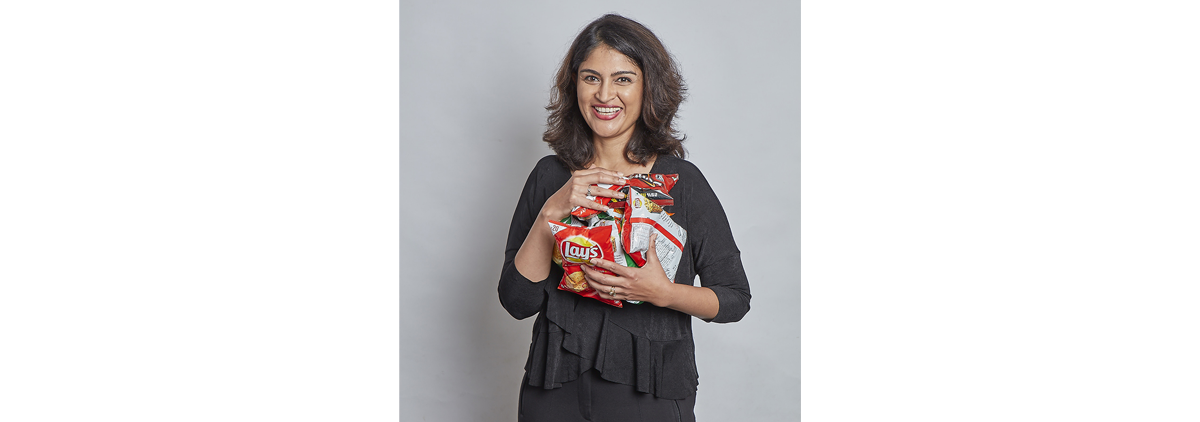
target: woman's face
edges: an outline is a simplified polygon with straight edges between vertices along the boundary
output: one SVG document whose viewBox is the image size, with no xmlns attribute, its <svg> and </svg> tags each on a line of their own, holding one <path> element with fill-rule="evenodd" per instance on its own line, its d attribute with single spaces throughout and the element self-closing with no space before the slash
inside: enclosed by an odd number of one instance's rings
<svg viewBox="0 0 1200 422">
<path fill-rule="evenodd" d="M 626 56 L 606 45 L 601 44 L 594 49 L 581 64 L 577 76 L 577 94 L 579 107 L 587 123 L 593 132 L 593 141 L 617 140 L 627 142 L 630 138 L 640 115 L 643 96 L 643 81 L 641 69 Z"/>
</svg>

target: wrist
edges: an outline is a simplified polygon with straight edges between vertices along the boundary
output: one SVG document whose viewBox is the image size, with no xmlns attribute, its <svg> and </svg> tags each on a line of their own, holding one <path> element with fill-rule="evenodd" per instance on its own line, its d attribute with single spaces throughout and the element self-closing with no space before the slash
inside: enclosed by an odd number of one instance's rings
<svg viewBox="0 0 1200 422">
<path fill-rule="evenodd" d="M 659 307 L 670 308 L 675 305 L 679 288 L 685 287 L 672 282 L 664 286 L 651 304 Z"/>
<path fill-rule="evenodd" d="M 538 215 L 541 222 L 561 221 L 562 217 L 553 215 L 553 213 L 546 209 L 542 209 Z"/>
</svg>

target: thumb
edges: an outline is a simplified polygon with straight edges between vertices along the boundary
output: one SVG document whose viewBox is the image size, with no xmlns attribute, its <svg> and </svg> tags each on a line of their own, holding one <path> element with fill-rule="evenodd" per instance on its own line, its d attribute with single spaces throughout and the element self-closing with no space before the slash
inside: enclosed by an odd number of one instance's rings
<svg viewBox="0 0 1200 422">
<path fill-rule="evenodd" d="M 646 253 L 646 260 L 648 266 L 650 263 L 659 264 L 659 258 L 658 260 L 656 249 L 657 232 L 652 232 L 649 241 L 648 251 Z"/>
</svg>

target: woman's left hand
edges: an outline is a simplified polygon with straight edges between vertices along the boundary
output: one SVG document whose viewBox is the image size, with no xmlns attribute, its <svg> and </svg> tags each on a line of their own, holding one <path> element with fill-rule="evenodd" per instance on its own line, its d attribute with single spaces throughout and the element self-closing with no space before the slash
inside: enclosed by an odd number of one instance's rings
<svg viewBox="0 0 1200 422">
<path fill-rule="evenodd" d="M 612 261 L 596 259 L 591 260 L 592 266 L 602 268 L 615 274 L 613 275 L 605 274 L 586 265 L 582 266 L 588 285 L 603 297 L 609 299 L 636 301 L 643 301 L 661 307 L 669 307 L 675 283 L 667 278 L 655 251 L 656 232 L 649 239 L 650 248 L 646 255 L 646 263 L 641 268 L 621 266 Z"/>
</svg>

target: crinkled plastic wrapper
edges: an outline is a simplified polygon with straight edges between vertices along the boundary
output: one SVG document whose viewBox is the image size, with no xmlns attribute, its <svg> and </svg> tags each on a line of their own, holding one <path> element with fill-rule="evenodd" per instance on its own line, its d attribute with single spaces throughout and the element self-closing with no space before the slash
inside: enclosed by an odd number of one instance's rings
<svg viewBox="0 0 1200 422">
<path fill-rule="evenodd" d="M 564 270 L 564 275 L 557 287 L 561 290 L 570 291 L 585 297 L 589 297 L 616 307 L 623 307 L 621 301 L 603 297 L 587 284 L 580 265 L 590 265 L 590 259 L 601 259 L 615 262 L 618 243 L 614 235 L 616 226 L 608 225 L 593 227 L 570 226 L 559 222 L 550 222 L 551 231 L 554 235 L 556 254 L 561 257 L 561 264 Z M 609 274 L 613 274 L 603 268 L 593 267 L 598 271 Z"/>
<path fill-rule="evenodd" d="M 652 233 L 658 233 L 654 247 L 664 271 L 669 279 L 674 280 L 687 236 L 687 232 L 670 218 L 671 214 L 662 207 L 674 206 L 674 198 L 669 193 L 678 180 L 678 174 L 636 174 L 628 177 L 623 185 L 598 184 L 596 188 L 620 191 L 626 195 L 624 199 L 611 198 L 600 196 L 587 196 L 589 200 L 610 208 L 607 213 L 584 207 L 577 207 L 561 222 L 550 222 L 555 238 L 554 262 L 564 268 L 564 276 L 558 288 L 596 299 L 613 306 L 622 307 L 621 301 L 607 299 L 589 287 L 580 268 L 593 258 L 606 259 L 628 267 L 645 266 L 646 256 L 650 248 L 649 239 Z M 606 269 L 592 267 L 599 271 L 610 274 Z M 639 300 L 626 303 L 641 304 Z"/>
<path fill-rule="evenodd" d="M 649 242 L 652 234 L 657 234 L 654 247 L 660 263 L 669 279 L 674 280 L 682 254 L 683 245 L 686 243 L 687 231 L 674 222 L 665 211 L 639 193 L 631 192 L 622 227 L 622 245 L 628 255 L 638 267 L 645 266 L 646 256 L 651 246 Z"/>
</svg>

